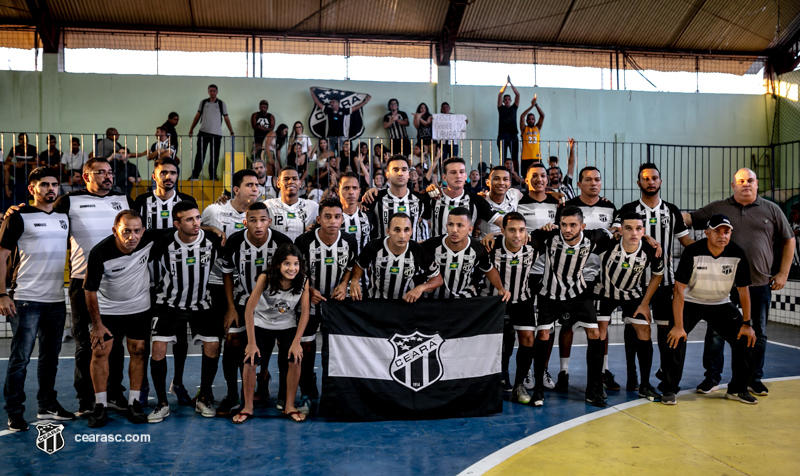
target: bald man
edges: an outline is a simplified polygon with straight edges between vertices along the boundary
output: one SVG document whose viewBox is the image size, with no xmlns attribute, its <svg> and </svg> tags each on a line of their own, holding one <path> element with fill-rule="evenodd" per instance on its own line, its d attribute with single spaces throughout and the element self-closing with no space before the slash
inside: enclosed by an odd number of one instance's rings
<svg viewBox="0 0 800 476">
<path fill-rule="evenodd" d="M 732 182 L 733 196 L 727 199 L 713 202 L 691 213 L 683 213 L 686 224 L 698 229 L 704 229 L 708 221 L 714 214 L 723 214 L 729 217 L 734 230 L 731 241 L 744 249 L 749 262 L 752 283 L 749 287 L 752 320 L 757 339 L 754 351 L 754 372 L 748 390 L 759 397 L 769 395 L 767 387 L 762 383 L 767 338 L 766 333 L 767 318 L 771 303 L 771 291 L 783 289 L 789 274 L 795 246 L 795 239 L 787 219 L 777 205 L 758 196 L 758 179 L 756 173 L 745 167 L 736 172 Z M 703 361 L 706 370 L 705 379 L 697 388 L 698 393 L 709 393 L 718 388 L 724 362 L 723 355 L 724 340 L 710 328 L 707 332 Z M 774 257 L 772 244 L 776 241 L 782 243 L 782 253 L 779 272 L 774 277 L 771 273 Z"/>
</svg>

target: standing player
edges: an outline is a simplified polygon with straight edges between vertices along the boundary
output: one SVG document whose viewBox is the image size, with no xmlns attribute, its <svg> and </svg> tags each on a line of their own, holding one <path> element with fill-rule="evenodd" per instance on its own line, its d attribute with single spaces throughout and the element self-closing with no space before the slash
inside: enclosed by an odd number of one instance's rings
<svg viewBox="0 0 800 476">
<path fill-rule="evenodd" d="M 402 213 L 408 216 L 412 223 L 412 234 L 411 239 L 415 241 L 422 241 L 429 237 L 422 235 L 427 228 L 421 222 L 430 218 L 430 211 L 424 199 L 419 193 L 412 191 L 408 188 L 410 163 L 405 155 L 393 155 L 386 164 L 386 178 L 389 184 L 389 189 L 377 191 L 369 190 L 362 201 L 368 208 L 370 213 L 374 214 L 379 237 L 385 237 L 392 216 L 397 213 Z"/>
<path fill-rule="evenodd" d="M 291 166 L 286 166 L 279 172 L 277 186 L 280 193 L 280 198 L 273 198 L 265 201 L 272 221 L 271 228 L 284 234 L 293 240 L 309 229 L 315 224 L 318 211 L 318 204 L 311 200 L 307 200 L 299 197 L 300 178 L 297 169 Z"/>
<path fill-rule="evenodd" d="M 146 423 L 147 417 L 139 400 L 145 360 L 145 341 L 149 338 L 151 314 L 150 278 L 148 264 L 155 236 L 153 231 L 145 233 L 141 217 L 135 210 L 125 210 L 116 216 L 112 235 L 98 243 L 89 254 L 84 288 L 88 309 L 92 320 L 91 341 L 93 353 L 90 367 L 95 394 L 95 407 L 89 418 L 89 427 L 96 428 L 105 426 L 107 419 L 107 383 L 109 370 L 108 357 L 114 342 L 120 342 L 125 336 L 130 357 L 129 368 L 130 390 L 126 417 L 133 423 Z"/>
<path fill-rule="evenodd" d="M 218 235 L 201 231 L 201 216 L 196 204 L 183 200 L 173 207 L 173 223 L 177 231 L 155 244 L 153 257 L 161 268 L 162 276 L 157 288 L 151 364 L 151 374 L 158 401 L 156 408 L 148 417 L 148 422 L 154 423 L 162 421 L 169 413 L 166 388 L 167 367 L 166 362 L 167 342 L 177 342 L 177 335 L 186 332 L 187 322 L 192 332 L 194 341 L 201 341 L 203 352 L 201 367 L 201 388 L 196 404 L 196 411 L 207 417 L 214 417 L 216 412 L 212 405 L 211 386 L 216 375 L 219 355 L 220 337 L 223 330 L 218 317 L 211 312 L 210 294 L 207 288 L 212 266 L 221 247 Z"/>
<path fill-rule="evenodd" d="M 537 102 L 537 97 L 535 94 L 531 104 L 520 116 L 519 123 L 522 139 L 522 151 L 520 172 L 523 176 L 527 175 L 527 170 L 532 164 L 537 162 L 541 163 L 542 157 L 540 147 L 541 140 L 540 135 L 545 116 Z M 537 122 L 534 114 L 529 112 L 535 107 L 540 116 Z"/>
<path fill-rule="evenodd" d="M 177 164 L 171 158 L 166 158 L 156 161 L 152 176 L 157 189 L 153 191 L 138 195 L 133 207 L 145 221 L 146 229 L 164 230 L 172 227 L 171 211 L 175 203 L 186 200 L 196 202 L 192 196 L 176 191 L 176 185 L 178 178 L 178 171 Z M 173 353 L 176 366 L 182 368 L 188 352 L 188 342 L 183 334 L 173 346 Z M 149 384 L 147 374 L 147 359 L 144 360 L 143 379 L 139 400 L 142 406 L 146 406 L 149 393 Z M 155 286 L 160 280 L 159 270 L 158 266 L 151 266 L 151 296 L 155 296 Z M 184 387 L 180 386 L 173 389 L 178 397 L 185 404 L 190 404 L 190 399 Z M 144 354 L 149 357 L 150 351 L 150 337 L 145 338 L 145 347 Z"/>
<path fill-rule="evenodd" d="M 432 211 L 432 237 L 448 234 L 447 226 L 449 212 L 458 207 L 463 207 L 469 210 L 470 224 L 473 228 L 478 219 L 486 221 L 490 220 L 494 214 L 485 199 L 475 194 L 465 191 L 464 187 L 467 177 L 465 162 L 462 158 L 454 157 L 448 159 L 443 163 L 444 179 L 447 185 L 440 190 L 436 184 L 431 184 L 426 190 L 430 196 L 436 196 L 435 200 L 427 200 Z"/>
<path fill-rule="evenodd" d="M 652 366 L 653 350 L 650 335 L 650 307 L 651 299 L 660 287 L 664 271 L 664 260 L 658 254 L 658 250 L 642 240 L 645 231 L 644 218 L 636 213 L 627 213 L 619 216 L 621 238 L 611 242 L 608 248 L 599 252 L 601 263 L 600 279 L 595 286 L 594 291 L 600 302 L 598 315 L 610 318 L 611 314 L 617 307 L 621 307 L 625 326 L 633 328 L 637 337 L 636 342 L 632 343 L 638 354 L 642 373 L 642 384 L 638 386 L 639 396 L 654 401 L 660 401 L 661 395 L 657 393 L 649 382 L 650 371 Z M 643 278 L 646 269 L 652 273 L 646 291 L 642 289 Z"/>
<path fill-rule="evenodd" d="M 0 312 L 9 318 L 13 333 L 4 388 L 5 408 L 8 415 L 8 429 L 15 432 L 28 430 L 28 425 L 23 416 L 25 398 L 24 387 L 28 366 L 37 336 L 39 340 L 37 415 L 38 420 L 73 420 L 75 415 L 64 410 L 58 402 L 55 383 L 66 315 L 63 288 L 63 270 L 66 257 L 69 228 L 67 215 L 52 211 L 59 189 L 58 172 L 48 168 L 40 167 L 33 170 L 28 176 L 28 192 L 34 197 L 33 205 L 24 207 L 5 219 L 0 230 L 0 283 L 6 283 L 9 270 L 13 278 L 11 285 L 11 295 L 4 293 L 0 296 Z M 11 268 L 6 268 L 11 256 Z"/>
<path fill-rule="evenodd" d="M 423 247 L 439 266 L 440 274 L 443 278 L 444 284 L 432 292 L 429 297 L 438 299 L 465 298 L 474 297 L 478 293 L 474 286 L 478 282 L 475 270 L 478 269 L 484 273 L 493 286 L 498 289 L 503 289 L 501 280 L 497 271 L 493 266 L 485 249 L 479 242 L 471 237 L 473 229 L 470 211 L 464 207 L 458 207 L 449 211 L 447 218 L 447 234 L 442 236 L 436 236 L 423 243 Z M 504 301 L 508 300 L 510 293 L 506 292 L 500 292 L 504 297 Z"/>
<path fill-rule="evenodd" d="M 635 212 L 644 218 L 645 233 L 661 245 L 664 272 L 659 286 L 651 300 L 653 319 L 657 325 L 657 339 L 662 363 L 664 359 L 663 351 L 667 349 L 666 336 L 673 323 L 672 318 L 672 301 L 674 281 L 673 251 L 674 241 L 676 237 L 684 247 L 694 242 L 690 236 L 679 209 L 673 204 L 663 201 L 660 197 L 660 189 L 663 184 L 656 164 L 646 163 L 639 167 L 637 184 L 642 192 L 639 200 L 623 205 L 619 210 L 612 227 L 618 230 L 621 226 L 620 216 Z M 627 390 L 637 390 L 638 380 L 636 373 L 636 351 L 639 345 L 638 333 L 632 325 L 626 323 L 624 333 L 627 367 Z M 645 283 L 649 282 L 650 271 L 645 276 Z"/>
<path fill-rule="evenodd" d="M 394 214 L 389 220 L 386 237 L 370 241 L 359 256 L 351 276 L 350 295 L 353 300 L 362 300 L 360 280 L 365 271 L 369 270 L 369 288 L 367 297 L 373 299 L 403 300 L 410 303 L 416 302 L 425 292 L 431 291 L 442 285 L 443 281 L 436 263 L 429 257 L 420 244 L 412 240 L 412 220 L 407 214 L 400 212 Z M 421 284 L 414 287 L 415 283 L 424 280 Z"/>
<path fill-rule="evenodd" d="M 358 175 L 352 172 L 345 172 L 340 177 L 338 183 L 338 194 L 343 213 L 342 231 L 351 234 L 356 239 L 357 249 L 357 254 L 360 254 L 363 249 L 370 240 L 377 237 L 377 229 L 374 218 L 374 214 L 363 211 L 359 208 L 360 185 Z"/>
<path fill-rule="evenodd" d="M 526 243 L 528 234 L 524 217 L 516 212 L 508 212 L 503 218 L 502 234 L 494 238 L 494 242 L 489 254 L 491 264 L 499 273 L 501 286 L 494 286 L 494 291 L 485 284 L 482 291 L 482 295 L 510 294 L 506 308 L 507 321 L 519 335 L 519 346 L 516 359 L 517 367 L 512 396 L 513 401 L 527 405 L 531 400 L 523 384 L 533 361 L 534 332 L 536 325 L 528 279 L 537 254 L 534 248 Z M 508 365 L 513 347 L 513 333 L 509 347 L 504 336 L 501 366 L 504 390 L 510 385 Z M 535 398 L 534 404 L 538 406 L 543 404 L 543 396 Z"/>
<path fill-rule="evenodd" d="M 259 276 L 269 264 L 278 247 L 283 244 L 291 244 L 291 240 L 281 233 L 270 229 L 271 223 L 266 205 L 262 202 L 256 202 L 249 205 L 245 213 L 245 230 L 233 233 L 227 240 L 217 264 L 223 273 L 224 289 L 228 308 L 225 318 L 225 328 L 239 328 L 245 321 L 244 309 Z M 242 372 L 242 353 L 225 352 L 223 356 L 223 370 L 233 364 Z M 264 366 L 268 366 L 269 354 L 265 354 Z M 270 351 L 275 345 L 273 338 L 272 344 L 268 346 Z M 225 361 L 233 359 L 232 364 Z M 239 278 L 235 282 L 235 274 Z M 240 349 L 247 343 L 241 344 Z"/>
<path fill-rule="evenodd" d="M 604 198 L 600 197 L 602 182 L 600 172 L 596 167 L 588 166 L 580 170 L 578 186 L 581 192 L 579 196 L 566 202 L 565 206 L 576 206 L 582 211 L 582 222 L 587 230 L 607 230 L 612 225 L 616 210 L 614 204 Z M 568 367 L 573 337 L 573 330 L 568 326 L 562 326 L 559 337 L 560 365 L 560 370 L 555 389 L 564 392 L 568 391 L 569 375 Z M 612 390 L 619 390 L 620 386 L 615 380 L 613 375 L 608 369 L 608 352 L 607 329 L 609 322 L 607 316 L 599 316 L 598 320 L 600 336 L 604 346 L 603 369 L 603 387 Z M 584 277 L 589 284 L 591 290 L 599 274 L 600 264 L 599 258 L 595 255 L 588 257 Z M 560 222 L 557 217 L 556 223 Z"/>
<path fill-rule="evenodd" d="M 340 231 L 343 220 L 342 206 L 335 198 L 321 201 L 317 220 L 319 227 L 300 236 L 295 243 L 308 267 L 309 286 L 311 305 L 309 322 L 305 328 L 301 341 L 304 357 L 300 381 L 302 396 L 300 408 L 310 408 L 310 401 L 319 397 L 314 370 L 316 350 L 316 335 L 322 320 L 322 312 L 319 303 L 330 299 L 343 300 L 347 295 L 347 287 L 355 259 L 357 255 L 358 247 L 354 236 Z"/>
<path fill-rule="evenodd" d="M 523 195 L 518 189 L 511 187 L 511 172 L 506 168 L 502 166 L 496 166 L 491 169 L 487 183 L 489 192 L 485 198 L 494 214 L 489 220 L 482 220 L 480 224 L 480 228 L 483 235 L 491 233 L 497 234 L 501 232 L 501 228 L 503 215 L 516 210 L 519 202 Z"/>
<path fill-rule="evenodd" d="M 703 320 L 729 343 L 732 353 L 732 379 L 728 386 L 726 398 L 749 404 L 755 404 L 759 402 L 748 390 L 753 370 L 753 348 L 756 342 L 756 336 L 752 327 L 749 288 L 751 283 L 749 263 L 743 249 L 730 241 L 733 230 L 730 220 L 724 215 L 717 214 L 710 218 L 705 233 L 707 238 L 688 246 L 683 253 L 675 275 L 673 306 L 674 326 L 668 333 L 667 341 L 670 347 L 667 360 L 661 364 L 666 377 L 659 386 L 663 393 L 662 404 L 673 405 L 677 403 L 676 398 L 684 366 L 687 336 L 699 321 Z M 736 286 L 742 308 L 742 315 L 730 299 L 731 288 Z"/>
<path fill-rule="evenodd" d="M 238 370 L 244 345 L 241 337 L 245 330 L 243 321 L 239 321 L 238 325 L 232 326 L 232 322 L 225 320 L 223 316 L 228 316 L 229 305 L 224 286 L 223 273 L 217 263 L 211 263 L 214 265 L 208 282 L 208 288 L 211 299 L 211 312 L 214 318 L 219 320 L 224 331 L 225 341 L 223 359 L 223 374 L 227 383 L 227 395 L 221 402 L 216 412 L 221 416 L 227 416 L 239 408 Z M 202 226 L 214 228 L 224 235 L 226 239 L 236 232 L 244 229 L 246 220 L 245 214 L 247 207 L 258 199 L 259 193 L 256 171 L 245 169 L 236 172 L 232 178 L 233 198 L 223 205 L 213 204 L 206 207 L 202 214 Z"/>
<path fill-rule="evenodd" d="M 591 290 L 584 275 L 584 269 L 591 253 L 599 248 L 603 249 L 611 239 L 611 235 L 606 229 L 586 230 L 581 209 L 574 206 L 566 206 L 560 213 L 558 232 L 552 232 L 544 239 L 542 234 L 533 234 L 531 245 L 545 254 L 545 265 L 542 286 L 539 297 L 538 340 L 549 340 L 549 332 L 556 320 L 567 314 L 568 318 L 564 320 L 563 327 L 579 328 L 583 327 L 588 339 L 588 344 L 586 357 L 587 367 L 586 401 L 593 405 L 602 407 L 606 405 L 606 398 L 602 381 L 602 364 L 603 346 L 598 327 L 596 313 Z M 536 384 L 541 390 L 544 367 L 537 364 L 537 359 L 544 362 L 544 353 L 534 356 Z M 559 383 L 563 382 L 559 374 Z"/>
</svg>

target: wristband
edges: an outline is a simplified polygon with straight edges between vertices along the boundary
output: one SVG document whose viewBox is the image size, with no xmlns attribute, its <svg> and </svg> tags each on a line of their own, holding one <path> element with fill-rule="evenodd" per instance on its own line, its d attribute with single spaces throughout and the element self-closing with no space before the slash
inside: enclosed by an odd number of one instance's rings
<svg viewBox="0 0 800 476">
<path fill-rule="evenodd" d="M 743 321 L 743 325 L 746 325 L 752 327 L 752 318 L 751 320 Z M 0 295 L 1 298 L 3 296 L 1 295 Z"/>
<path fill-rule="evenodd" d="M 8 297 L 10 295 L 7 293 L 0 293 L 0 298 L 4 297 Z"/>
</svg>

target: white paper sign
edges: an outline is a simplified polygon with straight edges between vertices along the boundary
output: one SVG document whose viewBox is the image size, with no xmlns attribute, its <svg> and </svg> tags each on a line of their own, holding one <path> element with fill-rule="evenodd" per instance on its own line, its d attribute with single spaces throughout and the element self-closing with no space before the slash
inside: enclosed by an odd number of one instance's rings
<svg viewBox="0 0 800 476">
<path fill-rule="evenodd" d="M 453 140 L 466 139 L 466 116 L 462 114 L 433 114 L 432 133 L 434 140 Z"/>
</svg>

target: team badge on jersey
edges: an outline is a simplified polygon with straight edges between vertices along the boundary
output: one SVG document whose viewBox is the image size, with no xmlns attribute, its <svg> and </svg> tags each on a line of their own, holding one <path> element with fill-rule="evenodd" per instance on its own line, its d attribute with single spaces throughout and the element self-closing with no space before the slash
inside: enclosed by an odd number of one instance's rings
<svg viewBox="0 0 800 476">
<path fill-rule="evenodd" d="M 113 209 L 117 211 L 121 211 L 122 209 L 122 204 L 118 202 L 111 202 L 111 205 Z"/>
<path fill-rule="evenodd" d="M 437 333 L 433 335 L 426 335 L 416 331 L 410 335 L 404 335 L 394 334 L 389 340 L 393 347 L 394 356 L 390 365 L 390 375 L 394 381 L 416 392 L 425 388 L 440 380 L 443 375 L 444 371 L 439 349 L 444 342 L 443 338 Z"/>
<path fill-rule="evenodd" d="M 36 425 L 38 433 L 36 440 L 36 447 L 50 455 L 64 448 L 65 442 L 62 433 L 65 427 L 61 424 L 57 424 L 50 422 L 42 424 Z"/>
<path fill-rule="evenodd" d="M 722 264 L 721 269 L 722 274 L 727 275 L 728 275 L 732 274 L 733 270 L 733 266 L 731 265 L 723 265 Z"/>
<path fill-rule="evenodd" d="M 66 221 L 64 220 L 59 220 L 60 225 L 63 230 L 67 230 L 68 229 L 68 225 Z"/>
</svg>

